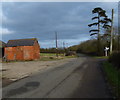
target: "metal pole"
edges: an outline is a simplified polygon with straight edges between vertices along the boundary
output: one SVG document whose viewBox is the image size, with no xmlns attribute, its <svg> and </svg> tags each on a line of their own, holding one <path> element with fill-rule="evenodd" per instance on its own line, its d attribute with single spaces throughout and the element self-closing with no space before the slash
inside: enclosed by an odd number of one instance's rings
<svg viewBox="0 0 120 100">
<path fill-rule="evenodd" d="M 65 49 L 65 42 L 63 42 L 63 49 Z"/>
<path fill-rule="evenodd" d="M 118 51 L 120 51 L 120 15 L 119 17 L 120 13 L 120 0 L 118 3 Z"/>
<path fill-rule="evenodd" d="M 113 44 L 113 21 L 114 13 L 114 9 L 112 9 L 112 16 L 111 29 L 111 34 L 110 47 L 110 54 L 112 54 Z"/>
<path fill-rule="evenodd" d="M 57 32 L 55 32 L 55 36 L 56 42 L 56 57 L 58 57 L 58 50 L 57 39 Z"/>
<path fill-rule="evenodd" d="M 118 38 L 118 51 L 120 50 L 120 46 L 119 46 L 120 44 L 119 44 L 120 37 L 118 32 L 118 37 L 117 37 Z M 119 32 L 119 31 L 118 31 Z"/>
<path fill-rule="evenodd" d="M 63 53 L 65 57 L 65 42 L 63 42 Z"/>
</svg>

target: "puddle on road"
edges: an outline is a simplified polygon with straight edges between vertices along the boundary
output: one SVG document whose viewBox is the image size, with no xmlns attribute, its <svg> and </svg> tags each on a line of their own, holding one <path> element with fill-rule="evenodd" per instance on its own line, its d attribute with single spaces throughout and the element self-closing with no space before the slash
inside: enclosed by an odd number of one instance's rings
<svg viewBox="0 0 120 100">
<path fill-rule="evenodd" d="M 40 83 L 38 82 L 27 82 L 24 86 L 14 89 L 13 89 L 9 91 L 8 92 L 6 95 L 7 97 L 12 96 L 19 94 L 23 94 L 23 93 L 31 91 L 37 88 L 38 86 L 39 88 Z"/>
</svg>

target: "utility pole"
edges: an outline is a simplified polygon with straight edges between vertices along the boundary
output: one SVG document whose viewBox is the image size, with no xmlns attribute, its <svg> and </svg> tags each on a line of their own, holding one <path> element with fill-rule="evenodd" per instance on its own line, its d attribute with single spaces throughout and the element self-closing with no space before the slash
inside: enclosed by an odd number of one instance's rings
<svg viewBox="0 0 120 100">
<path fill-rule="evenodd" d="M 120 51 L 120 34 L 119 36 L 120 33 L 118 33 L 118 51 Z"/>
<path fill-rule="evenodd" d="M 120 20 L 118 20 L 118 51 L 120 51 Z M 120 11 L 120 2 L 118 2 L 118 11 Z M 118 12 L 118 19 L 120 19 L 120 15 L 119 17 L 120 12 Z"/>
<path fill-rule="evenodd" d="M 66 53 L 65 46 L 65 42 L 63 42 L 63 53 L 65 57 L 65 51 Z"/>
<path fill-rule="evenodd" d="M 114 15 L 114 9 L 112 9 L 112 16 L 111 29 L 111 34 L 110 47 L 110 54 L 112 54 L 113 41 L 113 21 L 114 17 L 113 19 Z"/>
<path fill-rule="evenodd" d="M 56 42 L 56 57 L 58 57 L 58 50 L 57 39 L 57 32 L 55 32 L 55 36 Z"/>
<path fill-rule="evenodd" d="M 120 13 L 120 12 L 118 12 L 118 51 L 120 51 L 120 19 L 119 21 L 120 17 L 119 15 Z M 120 1 L 118 4 L 118 11 L 120 11 Z"/>
<path fill-rule="evenodd" d="M 63 42 L 63 49 L 65 49 L 65 42 Z"/>
</svg>

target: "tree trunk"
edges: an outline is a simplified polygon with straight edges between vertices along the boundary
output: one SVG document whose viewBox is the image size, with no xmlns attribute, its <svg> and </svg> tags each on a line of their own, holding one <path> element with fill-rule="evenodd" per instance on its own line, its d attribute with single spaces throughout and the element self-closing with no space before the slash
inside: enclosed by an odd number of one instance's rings
<svg viewBox="0 0 120 100">
<path fill-rule="evenodd" d="M 98 39 L 97 37 L 98 41 L 98 45 L 97 43 L 98 51 L 98 56 L 102 55 L 101 54 L 101 52 L 100 48 L 101 50 L 100 39 L 100 17 L 98 12 Z"/>
</svg>

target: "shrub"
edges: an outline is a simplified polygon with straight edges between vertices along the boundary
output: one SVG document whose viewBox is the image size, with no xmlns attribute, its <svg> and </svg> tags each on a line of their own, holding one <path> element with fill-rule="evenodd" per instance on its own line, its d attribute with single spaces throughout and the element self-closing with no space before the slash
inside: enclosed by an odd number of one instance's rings
<svg viewBox="0 0 120 100">
<path fill-rule="evenodd" d="M 120 52 L 113 52 L 109 57 L 109 62 L 110 62 L 119 69 L 120 69 Z"/>
<path fill-rule="evenodd" d="M 72 51 L 70 51 L 66 53 L 65 56 L 71 56 L 76 55 L 76 52 Z"/>
</svg>

